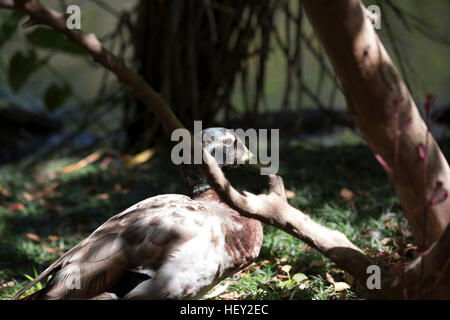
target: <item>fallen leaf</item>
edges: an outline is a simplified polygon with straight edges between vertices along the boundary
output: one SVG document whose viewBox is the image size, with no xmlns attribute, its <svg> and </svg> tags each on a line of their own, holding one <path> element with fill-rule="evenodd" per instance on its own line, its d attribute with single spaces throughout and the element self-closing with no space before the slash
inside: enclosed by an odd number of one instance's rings
<svg viewBox="0 0 450 320">
<path fill-rule="evenodd" d="M 7 207 L 8 211 L 18 211 L 23 209 L 24 207 L 25 206 L 21 203 L 18 203 L 10 205 Z"/>
<path fill-rule="evenodd" d="M 148 149 L 136 155 L 132 156 L 124 156 L 125 168 L 130 168 L 135 166 L 140 165 L 146 162 L 150 159 L 151 159 L 155 152 L 155 150 L 153 149 Z"/>
<path fill-rule="evenodd" d="M 104 150 L 100 149 L 83 159 L 72 165 L 70 165 L 62 169 L 60 173 L 65 174 L 76 172 L 82 169 L 98 160 L 103 154 Z"/>
<path fill-rule="evenodd" d="M 411 234 L 412 233 L 408 230 L 400 226 L 399 229 L 401 233 L 402 233 L 404 237 L 409 237 Z"/>
<path fill-rule="evenodd" d="M 401 260 L 401 257 L 400 256 L 396 251 L 392 256 L 393 259 L 396 260 Z"/>
<path fill-rule="evenodd" d="M 47 251 L 49 253 L 53 253 L 57 252 L 61 250 L 60 248 L 54 248 L 44 247 L 45 251 Z"/>
<path fill-rule="evenodd" d="M 105 200 L 109 199 L 109 194 L 105 193 L 101 194 L 99 194 L 95 196 L 95 198 L 101 200 Z"/>
<path fill-rule="evenodd" d="M 383 245 L 387 245 L 392 239 L 393 238 L 385 238 L 383 239 L 379 242 Z"/>
<path fill-rule="evenodd" d="M 60 239 L 60 237 L 55 235 L 49 235 L 48 238 L 49 241 L 59 241 Z"/>
<path fill-rule="evenodd" d="M 327 272 L 325 274 L 326 279 L 329 283 L 334 284 L 335 282 L 334 278 Z"/>
<path fill-rule="evenodd" d="M 391 226 L 391 219 L 387 219 L 385 223 L 385 225 L 389 230 Z"/>
<path fill-rule="evenodd" d="M 37 243 L 39 243 L 41 240 L 39 236 L 33 233 L 26 233 L 25 236 L 29 239 Z"/>
<path fill-rule="evenodd" d="M 15 286 L 15 282 L 13 281 L 8 281 L 10 282 L 0 284 L 0 289 L 9 288 Z"/>
<path fill-rule="evenodd" d="M 350 285 L 345 282 L 337 282 L 333 283 L 333 284 L 335 292 L 340 292 L 351 288 Z"/>
<path fill-rule="evenodd" d="M 23 192 L 22 195 L 24 199 L 28 201 L 32 201 L 34 198 L 31 194 L 27 192 Z"/>
<path fill-rule="evenodd" d="M 11 195 L 11 193 L 6 189 L 1 186 L 0 187 L 0 194 L 6 197 L 10 197 Z"/>
<path fill-rule="evenodd" d="M 54 193 L 55 189 L 59 186 L 59 183 L 58 182 L 54 182 L 49 186 L 40 191 L 34 193 L 31 195 L 35 198 L 39 198 L 46 197 Z"/>
<path fill-rule="evenodd" d="M 113 160 L 112 157 L 106 157 L 101 163 L 100 167 L 102 170 L 106 170 L 109 166 L 109 165 L 112 161 Z"/>
<path fill-rule="evenodd" d="M 289 190 L 286 189 L 285 192 L 286 197 L 288 200 L 294 198 L 296 195 L 293 191 Z"/>
<path fill-rule="evenodd" d="M 216 297 L 224 293 L 228 288 L 231 282 L 232 281 L 227 281 L 222 285 L 220 285 L 220 284 L 214 287 L 211 292 L 203 297 L 203 299 L 211 299 Z"/>
<path fill-rule="evenodd" d="M 340 195 L 343 200 L 350 204 L 353 204 L 356 198 L 354 192 L 349 189 L 345 188 L 342 188 L 340 192 Z"/>
</svg>

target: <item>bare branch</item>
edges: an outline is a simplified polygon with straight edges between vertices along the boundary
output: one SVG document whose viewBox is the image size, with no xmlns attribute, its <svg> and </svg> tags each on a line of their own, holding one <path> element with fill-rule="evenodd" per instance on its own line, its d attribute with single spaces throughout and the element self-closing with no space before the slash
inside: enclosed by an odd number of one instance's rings
<svg viewBox="0 0 450 320">
<path fill-rule="evenodd" d="M 288 204 L 284 194 L 284 184 L 280 177 L 273 175 L 269 175 L 269 184 L 270 190 L 269 194 L 256 195 L 246 192 L 242 195 L 236 190 L 231 185 L 215 162 L 213 157 L 204 151 L 204 157 L 209 164 L 203 164 L 203 168 L 207 176 L 209 182 L 220 195 L 225 202 L 243 215 L 252 218 L 259 220 L 265 223 L 276 227 L 298 238 L 311 246 L 333 261 L 340 267 L 353 275 L 361 284 L 365 284 L 367 278 L 366 269 L 374 263 L 342 233 L 323 226 L 315 222 L 308 216 Z M 386 274 L 386 278 L 391 277 Z"/>
</svg>

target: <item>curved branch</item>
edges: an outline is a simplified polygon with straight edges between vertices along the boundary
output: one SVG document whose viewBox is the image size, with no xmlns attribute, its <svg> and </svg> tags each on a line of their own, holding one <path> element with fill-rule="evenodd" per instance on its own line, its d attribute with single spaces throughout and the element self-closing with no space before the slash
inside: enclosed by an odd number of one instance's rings
<svg viewBox="0 0 450 320">
<path fill-rule="evenodd" d="M 368 276 L 366 272 L 367 268 L 374 263 L 341 232 L 327 228 L 314 221 L 308 216 L 288 204 L 284 192 L 284 185 L 281 177 L 274 175 L 269 175 L 269 194 L 256 195 L 244 191 L 244 195 L 240 193 L 231 185 L 215 162 L 213 157 L 204 151 L 204 158 L 206 162 L 203 167 L 209 182 L 219 194 L 226 203 L 243 215 L 276 227 L 303 241 L 329 258 L 338 266 L 353 275 L 364 286 Z M 387 279 L 391 276 L 386 274 L 383 278 Z"/>
</svg>

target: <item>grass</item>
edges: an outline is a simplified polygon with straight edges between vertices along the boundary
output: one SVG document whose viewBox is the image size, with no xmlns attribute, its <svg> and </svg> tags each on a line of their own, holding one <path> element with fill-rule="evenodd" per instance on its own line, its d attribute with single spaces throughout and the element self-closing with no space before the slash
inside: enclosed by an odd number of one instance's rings
<svg viewBox="0 0 450 320">
<path fill-rule="evenodd" d="M 28 282 L 27 278 L 41 272 L 62 254 L 88 235 L 108 218 L 140 200 L 159 194 L 170 193 L 185 193 L 177 168 L 169 164 L 167 153 L 158 149 L 153 157 L 146 163 L 126 170 L 121 159 L 106 153 L 97 161 L 77 171 L 61 175 L 61 169 L 81 159 L 67 157 L 42 163 L 26 172 L 19 172 L 15 166 L 0 167 L 0 185 L 10 193 L 7 198 L 0 191 L 0 299 L 8 299 Z M 294 195 L 289 201 L 319 222 L 344 233 L 358 246 L 386 266 L 415 258 L 417 249 L 397 201 L 394 197 L 386 176 L 367 147 L 360 145 L 319 150 L 306 149 L 298 146 L 285 150 L 281 157 L 280 173 L 284 179 L 286 187 Z M 336 267 L 333 263 L 300 241 L 272 227 L 265 226 L 265 237 L 259 258 L 248 268 L 231 278 L 224 280 L 217 288 L 227 288 L 219 294 L 210 293 L 212 299 L 366 299 L 368 291 L 353 281 L 352 277 Z M 266 190 L 265 178 L 248 172 L 234 171 L 228 174 L 232 183 L 240 188 L 259 193 Z M 351 287 L 339 292 L 331 282 L 345 282 Z"/>
</svg>

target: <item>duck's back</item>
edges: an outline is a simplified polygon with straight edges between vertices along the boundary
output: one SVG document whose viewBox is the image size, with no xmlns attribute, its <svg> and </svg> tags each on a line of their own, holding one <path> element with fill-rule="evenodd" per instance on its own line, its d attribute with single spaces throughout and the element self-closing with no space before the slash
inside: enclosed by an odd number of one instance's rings
<svg viewBox="0 0 450 320">
<path fill-rule="evenodd" d="M 128 299 L 194 299 L 200 297 L 221 280 L 246 266 L 258 256 L 262 241 L 262 227 L 259 221 L 243 217 L 215 199 L 213 193 L 205 193 L 205 196 L 194 199 L 181 195 L 170 194 L 153 197 L 140 202 L 108 220 L 88 237 L 68 252 L 43 273 L 45 277 L 49 274 L 55 273 L 53 280 L 34 298 L 57 299 L 121 298 Z M 76 282 L 78 276 L 80 281 Z"/>
</svg>

